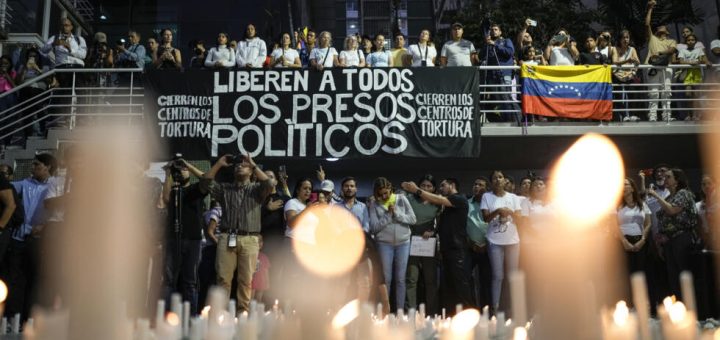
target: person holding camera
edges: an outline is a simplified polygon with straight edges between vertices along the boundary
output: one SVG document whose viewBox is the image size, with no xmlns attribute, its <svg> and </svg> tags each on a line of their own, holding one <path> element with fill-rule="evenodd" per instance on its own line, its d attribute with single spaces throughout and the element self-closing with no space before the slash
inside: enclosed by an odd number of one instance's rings
<svg viewBox="0 0 720 340">
<path fill-rule="evenodd" d="M 54 68 L 81 68 L 85 65 L 83 60 L 87 57 L 87 46 L 83 37 L 73 34 L 73 24 L 69 18 L 63 18 L 61 21 L 61 30 L 58 34 L 51 37 L 45 44 L 41 51 L 44 55 L 53 52 L 55 59 Z"/>
<path fill-rule="evenodd" d="M 124 68 L 142 68 L 144 67 L 146 52 L 145 47 L 140 42 L 140 34 L 135 31 L 129 31 L 128 36 L 128 42 L 129 44 L 126 48 L 125 42 L 121 40 L 117 42 L 116 46 L 117 50 L 117 62 L 116 66 Z"/>
<path fill-rule="evenodd" d="M 486 83 L 501 85 L 491 91 L 499 93 L 494 96 L 501 102 L 500 107 L 502 111 L 503 121 L 512 121 L 514 116 L 515 121 L 519 126 L 522 122 L 522 118 L 519 104 L 513 99 L 511 93 L 514 92 L 513 85 L 513 69 L 495 69 L 486 71 Z M 515 50 L 511 39 L 507 39 L 502 36 L 502 30 L 498 24 L 492 24 L 485 40 L 486 47 L 483 52 L 481 60 L 483 65 L 492 66 L 514 66 L 514 58 Z"/>
<path fill-rule="evenodd" d="M 174 69 L 178 70 L 182 68 L 182 59 L 180 51 L 172 46 L 173 34 L 171 30 L 166 28 L 161 31 L 162 44 L 158 48 L 156 52 L 156 56 L 153 64 L 156 69 Z"/>
<path fill-rule="evenodd" d="M 213 166 L 203 177 L 201 184 L 202 191 L 210 194 L 212 198 L 221 204 L 224 216 L 224 220 L 219 230 L 216 267 L 217 271 L 217 284 L 225 289 L 229 297 L 232 284 L 233 273 L 237 276 L 237 290 L 238 312 L 248 311 L 251 297 L 251 287 L 252 277 L 257 264 L 259 249 L 259 237 L 261 229 L 261 209 L 266 199 L 272 191 L 272 183 L 270 179 L 255 163 L 249 155 L 234 157 L 230 155 L 226 155 L 219 158 Z M 214 180 L 220 170 L 228 167 L 233 167 L 234 179 L 232 183 L 219 183 Z"/>
<path fill-rule="evenodd" d="M 203 201 L 208 192 L 203 191 L 199 183 L 190 184 L 190 173 L 199 178 L 205 174 L 180 157 L 176 157 L 164 167 L 166 178 L 163 186 L 162 201 L 167 207 L 167 220 L 165 232 L 163 282 L 163 296 L 168 302 L 172 293 L 180 291 L 184 301 L 189 301 L 191 306 L 191 314 L 196 314 L 198 310 L 198 268 L 201 256 Z M 177 282 L 179 277 L 182 277 L 182 283 Z"/>
<path fill-rule="evenodd" d="M 531 27 L 537 27 L 537 21 L 529 18 L 527 18 L 524 23 L 523 27 L 518 33 L 516 39 L 517 46 L 519 51 L 523 51 L 527 46 L 533 46 L 533 39 L 531 35 L 528 31 Z M 522 54 L 518 56 L 522 58 Z"/>
<path fill-rule="evenodd" d="M 574 65 L 579 56 L 579 52 L 577 48 L 575 40 L 570 36 L 567 30 L 561 28 L 557 32 L 551 39 L 545 51 L 545 59 L 549 61 L 549 65 L 570 66 Z"/>
</svg>

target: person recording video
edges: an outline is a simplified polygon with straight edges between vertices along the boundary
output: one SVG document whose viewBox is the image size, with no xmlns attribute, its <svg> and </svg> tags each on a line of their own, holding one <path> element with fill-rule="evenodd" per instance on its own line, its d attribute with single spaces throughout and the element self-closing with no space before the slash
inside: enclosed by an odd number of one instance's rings
<svg viewBox="0 0 720 340">
<path fill-rule="evenodd" d="M 486 83 L 500 85 L 493 91 L 501 93 L 494 96 L 501 101 L 502 116 L 501 121 L 514 121 L 520 126 L 522 119 L 519 105 L 511 97 L 513 78 L 513 70 L 509 68 L 505 69 L 494 68 L 486 71 Z M 485 41 L 486 48 L 481 50 L 481 59 L 483 65 L 492 66 L 513 66 L 515 50 L 512 41 L 503 37 L 503 32 L 498 24 L 491 24 L 487 33 Z"/>
<path fill-rule="evenodd" d="M 166 301 L 170 301 L 170 295 L 175 292 L 180 292 L 184 301 L 190 301 L 192 315 L 198 314 L 198 279 L 197 274 L 201 251 L 203 201 L 206 194 L 200 187 L 199 183 L 190 184 L 190 174 L 200 178 L 205 174 L 183 159 L 181 155 L 176 155 L 164 168 L 166 177 L 163 187 L 162 198 L 168 210 L 164 244 L 165 256 L 165 262 L 163 272 L 163 293 Z M 182 282 L 177 282 L 179 277 L 182 277 Z"/>
</svg>

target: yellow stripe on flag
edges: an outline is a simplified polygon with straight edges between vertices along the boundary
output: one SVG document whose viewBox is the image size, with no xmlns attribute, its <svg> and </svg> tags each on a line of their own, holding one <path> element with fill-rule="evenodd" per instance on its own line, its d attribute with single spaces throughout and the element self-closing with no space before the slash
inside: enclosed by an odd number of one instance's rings
<svg viewBox="0 0 720 340">
<path fill-rule="evenodd" d="M 544 66 L 522 65 L 521 73 L 522 77 L 553 82 L 602 82 L 611 83 L 611 67 L 602 65 L 580 66 Z"/>
</svg>

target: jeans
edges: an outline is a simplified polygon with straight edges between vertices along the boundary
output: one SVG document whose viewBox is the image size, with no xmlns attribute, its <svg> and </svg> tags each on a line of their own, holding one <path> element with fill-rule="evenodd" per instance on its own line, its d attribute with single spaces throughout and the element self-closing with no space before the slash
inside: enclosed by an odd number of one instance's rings
<svg viewBox="0 0 720 340">
<path fill-rule="evenodd" d="M 504 263 L 507 267 L 508 273 L 517 270 L 519 266 L 519 257 L 520 249 L 519 244 L 503 245 L 494 244 L 489 242 L 488 250 L 492 272 L 491 290 L 493 306 L 497 307 L 499 305 L 503 280 L 504 278 Z"/>
<path fill-rule="evenodd" d="M 238 312 L 249 311 L 249 304 L 251 297 L 251 290 L 252 277 L 257 267 L 259 248 L 259 237 L 252 235 L 243 236 L 237 235 L 236 247 L 228 248 L 228 233 L 223 233 L 218 236 L 216 269 L 217 273 L 217 284 L 225 289 L 229 297 L 231 289 L 233 274 L 236 270 L 237 284 L 237 288 Z"/>
<path fill-rule="evenodd" d="M 397 245 L 381 242 L 377 242 L 378 251 L 382 262 L 383 269 L 386 285 L 390 287 L 395 276 L 395 290 L 396 303 L 395 308 L 398 309 L 404 308 L 406 293 L 406 275 L 410 251 L 410 241 Z"/>
<path fill-rule="evenodd" d="M 176 291 L 178 278 L 181 277 L 180 290 L 184 301 L 189 301 L 191 306 L 191 315 L 197 314 L 198 300 L 198 268 L 201 258 L 201 240 L 181 240 L 179 252 L 177 240 L 167 240 L 165 246 L 164 285 L 164 296 L 166 301 L 170 301 L 170 295 Z"/>
<path fill-rule="evenodd" d="M 512 82 L 513 78 L 511 74 L 505 75 L 498 74 L 492 76 L 491 79 L 492 83 L 502 85 L 492 89 L 491 91 L 498 92 L 504 92 L 501 94 L 496 94 L 494 99 L 504 102 L 500 105 L 500 109 L 503 110 L 502 115 L 505 121 L 515 121 L 518 125 L 522 123 L 522 118 L 520 106 L 515 101 L 512 96 L 514 89 L 512 86 Z"/>
<path fill-rule="evenodd" d="M 412 308 L 417 309 L 418 304 L 418 300 L 425 301 L 427 315 L 433 315 L 437 312 L 438 298 L 437 275 L 437 259 L 433 257 L 410 256 L 408 263 L 407 274 L 407 296 L 408 308 Z M 425 299 L 419 299 L 417 286 L 420 276 L 424 283 Z"/>
<path fill-rule="evenodd" d="M 648 83 L 649 112 L 648 115 L 649 120 L 657 120 L 658 103 L 662 108 L 663 119 L 667 119 L 671 114 L 671 101 L 670 103 L 671 92 L 670 94 L 672 79 L 672 70 L 668 68 L 666 69 L 648 69 L 646 75 L 646 83 Z"/>
</svg>

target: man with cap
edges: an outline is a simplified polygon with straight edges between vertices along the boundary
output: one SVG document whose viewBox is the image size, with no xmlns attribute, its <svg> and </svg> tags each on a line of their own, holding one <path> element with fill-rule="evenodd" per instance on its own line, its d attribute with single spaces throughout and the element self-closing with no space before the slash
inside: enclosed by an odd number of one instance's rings
<svg viewBox="0 0 720 340">
<path fill-rule="evenodd" d="M 478 64 L 478 57 L 477 52 L 472 42 L 462 39 L 464 26 L 460 23 L 456 21 L 451 27 L 452 40 L 445 43 L 442 48 L 441 52 L 440 61 L 440 66 L 471 66 L 474 64 Z"/>
<path fill-rule="evenodd" d="M 334 194 L 334 183 L 330 180 L 323 180 L 321 183 L 320 187 L 320 191 L 324 194 L 328 203 L 331 203 L 335 199 Z"/>
<path fill-rule="evenodd" d="M 648 53 L 644 63 L 660 66 L 666 66 L 677 50 L 676 48 L 677 44 L 675 40 L 669 38 L 669 32 L 666 26 L 662 25 L 658 26 L 653 35 L 651 20 L 652 22 L 652 11 L 656 4 L 655 0 L 648 1 L 648 9 L 645 20 L 645 25 L 648 38 Z M 670 89 L 672 78 L 672 69 L 667 68 L 655 68 L 647 70 L 647 76 L 646 80 L 649 85 L 649 106 L 648 121 L 657 121 L 658 102 L 661 102 L 662 108 L 662 118 L 667 121 L 674 120 L 671 116 L 670 105 Z"/>
</svg>

